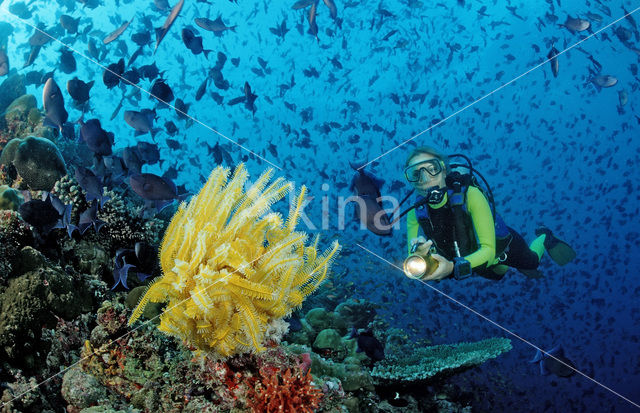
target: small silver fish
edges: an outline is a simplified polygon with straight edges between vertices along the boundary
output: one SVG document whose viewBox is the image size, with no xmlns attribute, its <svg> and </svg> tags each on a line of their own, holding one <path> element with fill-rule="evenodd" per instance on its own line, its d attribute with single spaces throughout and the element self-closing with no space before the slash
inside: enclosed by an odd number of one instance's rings
<svg viewBox="0 0 640 413">
<path fill-rule="evenodd" d="M 579 32 L 589 30 L 591 26 L 590 22 L 586 20 L 579 18 L 573 18 L 570 16 L 568 16 L 563 26 L 573 33 L 574 32 Z"/>
<path fill-rule="evenodd" d="M 626 90 L 622 90 L 618 92 L 619 101 L 620 107 L 621 107 L 625 106 L 628 102 L 628 93 Z"/>
</svg>

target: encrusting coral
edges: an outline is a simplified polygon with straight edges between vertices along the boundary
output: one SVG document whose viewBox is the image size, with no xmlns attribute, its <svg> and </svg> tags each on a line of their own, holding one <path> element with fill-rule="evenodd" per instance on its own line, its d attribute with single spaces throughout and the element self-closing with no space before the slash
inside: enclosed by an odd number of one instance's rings
<svg viewBox="0 0 640 413">
<path fill-rule="evenodd" d="M 244 191 L 248 174 L 243 164 L 237 166 L 229 182 L 229 169 L 220 167 L 215 169 L 202 189 L 187 205 L 183 203 L 174 216 L 165 233 L 160 252 L 160 259 L 163 275 L 154 282 L 142 298 L 131 316 L 129 325 L 139 318 L 148 302 L 168 302 L 158 328 L 165 333 L 185 340 L 187 344 L 213 358 L 222 358 L 246 352 L 264 350 L 265 332 L 270 321 L 284 317 L 301 305 L 306 296 L 313 292 L 325 278 L 328 270 L 340 247 L 336 240 L 322 255 L 317 252 L 318 236 L 311 245 L 306 246 L 307 234 L 295 230 L 305 195 L 305 186 L 300 192 L 286 222 L 276 212 L 268 212 L 271 205 L 287 194 L 293 186 L 279 177 L 271 183 L 272 169 L 265 171 L 256 182 Z"/>
</svg>

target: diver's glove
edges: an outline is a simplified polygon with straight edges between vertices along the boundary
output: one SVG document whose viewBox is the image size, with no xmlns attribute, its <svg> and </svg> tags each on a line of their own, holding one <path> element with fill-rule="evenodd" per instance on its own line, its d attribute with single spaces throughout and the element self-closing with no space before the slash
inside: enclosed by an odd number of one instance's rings
<svg viewBox="0 0 640 413">
<path fill-rule="evenodd" d="M 410 241 L 411 249 L 411 253 L 421 255 L 423 256 L 428 254 L 432 241 L 427 247 L 427 240 L 422 236 L 418 236 L 420 237 L 414 238 Z"/>
<path fill-rule="evenodd" d="M 449 277 L 452 273 L 454 269 L 454 263 L 448 260 L 444 257 L 436 253 L 432 253 L 431 256 L 439 263 L 438 267 L 432 274 L 424 276 L 421 280 L 426 281 L 438 281 L 445 278 Z M 432 242 L 428 240 L 429 248 Z"/>
<path fill-rule="evenodd" d="M 431 252 L 430 256 L 438 262 L 438 266 L 434 272 L 429 275 L 426 275 L 419 279 L 423 281 L 433 281 L 442 279 L 448 277 L 453 271 L 455 264 L 439 254 Z M 427 240 L 421 236 L 410 241 L 412 246 L 416 248 L 414 252 L 417 254 L 425 255 L 429 253 L 433 244 L 433 240 Z M 417 243 L 417 247 L 415 247 Z"/>
</svg>

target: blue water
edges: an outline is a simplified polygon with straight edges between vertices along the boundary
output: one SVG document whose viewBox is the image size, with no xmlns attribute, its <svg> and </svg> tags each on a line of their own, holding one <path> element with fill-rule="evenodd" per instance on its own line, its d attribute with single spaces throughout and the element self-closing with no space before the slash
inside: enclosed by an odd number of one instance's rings
<svg viewBox="0 0 640 413">
<path fill-rule="evenodd" d="M 513 351 L 456 379 L 464 388 L 482 391 L 485 407 L 500 411 L 636 411 L 636 407 L 613 392 L 640 404 L 639 296 L 640 236 L 638 181 L 639 149 L 637 111 L 638 81 L 629 68 L 639 57 L 616 37 L 614 30 L 621 26 L 634 32 L 629 44 L 640 46 L 640 41 L 630 22 L 624 19 L 584 41 L 589 32 L 572 33 L 545 17 L 553 13 L 561 24 L 568 15 L 586 18 L 588 12 L 600 14 L 602 21 L 590 20 L 596 32 L 640 5 L 632 2 L 609 1 L 604 8 L 599 2 L 461 2 L 336 2 L 342 27 L 335 25 L 322 1 L 318 6 L 319 41 L 307 33 L 307 10 L 292 10 L 290 2 L 217 1 L 212 5 L 186 0 L 183 10 L 154 55 L 152 44 L 133 66 L 156 63 L 176 96 L 191 104 L 189 113 L 197 122 L 189 127 L 170 109 L 159 109 L 158 127 L 172 119 L 182 131 L 176 137 L 185 147 L 177 152 L 166 147 L 164 132 L 155 136 L 162 153 L 163 165 L 145 166 L 145 172 L 160 173 L 173 165 L 181 172 L 176 182 L 195 192 L 215 164 L 206 147 L 220 142 L 237 162 L 250 153 L 229 141 L 239 142 L 266 160 L 254 156 L 246 163 L 254 176 L 272 163 L 278 175 L 307 186 L 313 199 L 305 211 L 327 245 L 336 236 L 345 247 L 337 266 L 349 267 L 349 274 L 335 283 L 352 283 L 353 297 L 382 304 L 380 313 L 394 327 L 405 328 L 412 338 L 441 343 L 478 340 L 490 336 L 507 336 L 513 340 Z M 499 213 L 530 242 L 537 224 L 544 223 L 576 249 L 579 258 L 562 268 L 546 257 L 542 260 L 543 279 L 530 280 L 513 271 L 498 283 L 479 278 L 431 284 L 484 318 L 426 286 L 408 279 L 398 270 L 356 245 L 362 245 L 398 266 L 406 252 L 404 223 L 390 237 L 380 238 L 354 225 L 351 210 L 346 213 L 346 228 L 339 228 L 338 199 L 351 195 L 348 185 L 354 173 L 348 162 L 365 162 L 392 150 L 367 169 L 386 181 L 382 193 L 400 199 L 410 187 L 403 181 L 402 166 L 412 147 L 425 144 L 435 145 L 450 153 L 465 152 L 492 185 Z M 30 2 L 33 17 L 23 22 L 7 12 L 4 2 L 0 18 L 15 26 L 7 51 L 13 68 L 21 68 L 28 49 L 26 43 L 37 21 L 53 27 L 63 13 L 81 18 L 80 30 L 93 23 L 91 35 L 99 41 L 135 14 L 135 20 L 119 40 L 108 45 L 108 56 L 101 62 L 87 60 L 86 38 L 66 35 L 44 47 L 31 70 L 51 70 L 58 65 L 60 47 L 74 47 L 79 70 L 69 76 L 58 70 L 54 78 L 61 88 L 74 76 L 96 83 L 91 93 L 92 112 L 84 116 L 100 118 L 103 128 L 115 133 L 115 149 L 153 139 L 148 134 L 137 138 L 122 117 L 124 110 L 156 107 L 145 93 L 137 106 L 127 102 L 113 122 L 108 120 L 123 93 L 119 87 L 108 91 L 102 82 L 103 67 L 136 51 L 130 35 L 144 30 L 143 14 L 159 28 L 169 13 L 158 11 L 150 1 L 107 1 L 92 10 L 78 3 Z M 221 51 L 229 58 L 221 73 L 232 84 L 227 92 L 208 86 L 228 100 L 241 95 L 245 80 L 258 96 L 255 116 L 242 106 L 217 105 L 208 92 L 198 103 L 194 95 Z M 536 365 L 529 364 L 536 351 L 527 341 L 547 351 L 559 343 L 579 370 L 600 384 L 577 374 L 567 379 L 541 375 Z M 204 39 L 204 48 L 213 50 L 208 60 L 203 55 L 193 56 L 180 39 L 180 29 L 191 24 Z M 602 65 L 601 73 L 617 77 L 617 85 L 597 91 L 589 81 L 589 54 Z M 195 26 L 194 17 L 218 17 L 237 28 L 218 37 Z M 552 44 L 560 51 L 582 43 L 559 56 L 559 75 L 555 79 L 545 58 Z M 284 19 L 290 30 L 282 40 L 269 31 Z M 250 69 L 259 67 L 258 56 L 267 61 L 271 73 L 260 76 Z M 628 92 L 628 103 L 618 111 L 620 91 Z M 279 85 L 289 83 L 293 75 L 296 85 L 282 94 Z M 322 232 L 324 196 L 329 206 Z M 318 78 L 303 75 L 312 67 L 320 73 Z M 330 121 L 340 124 L 329 131 L 320 127 Z M 41 103 L 41 88 L 28 87 Z M 312 111 L 312 119 L 304 122 L 301 111 Z M 72 121 L 81 113 L 67 105 Z M 277 157 L 268 150 L 269 143 L 277 146 Z M 303 129 L 309 133 L 308 144 L 303 144 Z M 421 132 L 425 132 L 403 146 L 396 147 Z M 339 70 L 330 60 L 335 58 L 343 66 Z M 297 106 L 295 112 L 285 107 L 284 102 Z M 402 189 L 388 190 L 398 180 Z M 238 67 L 228 60 L 240 58 Z"/>
</svg>

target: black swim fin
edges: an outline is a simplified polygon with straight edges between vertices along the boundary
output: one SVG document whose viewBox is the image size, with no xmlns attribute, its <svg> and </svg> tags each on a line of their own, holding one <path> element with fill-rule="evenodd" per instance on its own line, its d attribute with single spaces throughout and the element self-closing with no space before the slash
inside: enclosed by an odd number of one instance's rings
<svg viewBox="0 0 640 413">
<path fill-rule="evenodd" d="M 519 269 L 517 270 L 528 278 L 533 279 L 539 279 L 544 277 L 543 273 L 539 270 L 537 269 L 529 270 L 523 269 Z"/>
<path fill-rule="evenodd" d="M 544 243 L 545 248 L 551 259 L 559 265 L 563 266 L 575 259 L 576 253 L 570 245 L 554 236 L 552 232 L 547 227 L 542 226 L 535 230 L 536 237 L 544 234 L 546 235 Z"/>
</svg>

